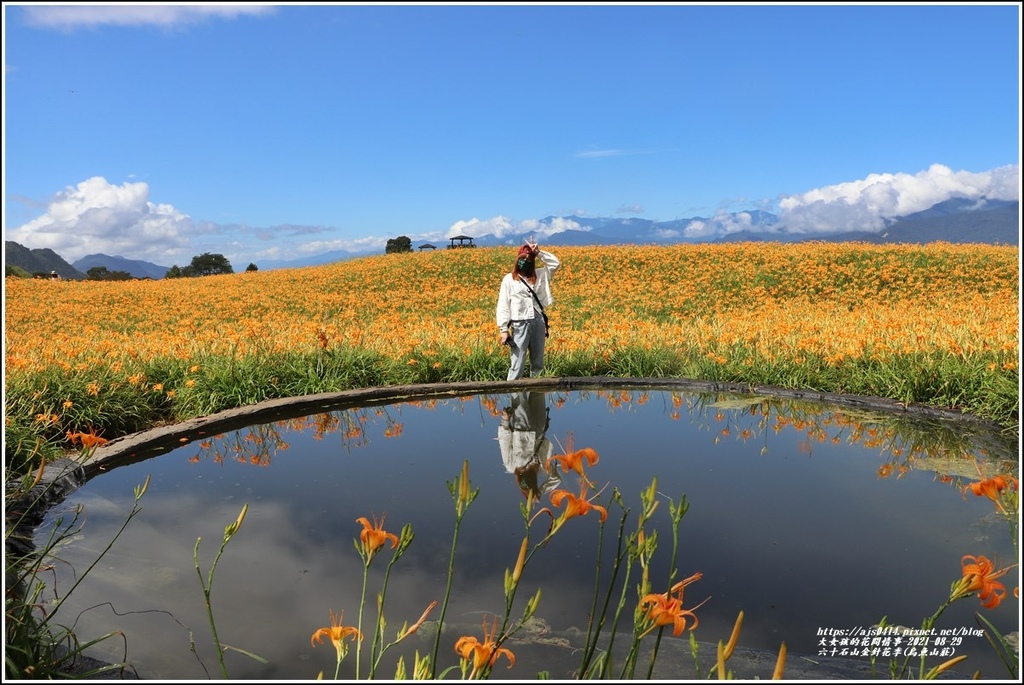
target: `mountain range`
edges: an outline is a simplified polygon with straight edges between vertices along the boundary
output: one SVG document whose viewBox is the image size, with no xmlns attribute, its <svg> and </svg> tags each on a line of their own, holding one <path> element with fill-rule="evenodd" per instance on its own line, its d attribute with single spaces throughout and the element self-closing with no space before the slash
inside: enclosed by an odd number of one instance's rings
<svg viewBox="0 0 1024 685">
<path fill-rule="evenodd" d="M 757 210 L 711 218 L 695 217 L 662 222 L 633 218 L 546 217 L 541 223 L 550 224 L 558 218 L 581 226 L 544 237 L 544 244 L 551 246 L 584 246 L 588 245 L 701 243 L 751 241 L 795 242 L 810 241 L 924 244 L 934 242 L 999 244 L 1019 246 L 1021 231 L 1018 201 L 989 201 L 979 208 L 975 200 L 950 199 L 923 211 L 893 220 L 881 231 L 861 231 L 802 233 L 789 232 L 778 226 L 778 216 Z M 111 271 L 124 271 L 137 278 L 163 278 L 169 268 L 144 261 L 98 253 L 88 255 L 70 264 L 50 249 L 29 249 L 12 241 L 5 241 L 5 263 L 8 273 L 15 267 L 31 274 L 56 272 L 66 279 L 84 279 L 89 269 L 102 266 Z M 314 266 L 378 253 L 382 251 L 353 252 L 340 250 L 289 261 L 269 261 L 256 265 L 262 270 Z M 473 237 L 474 243 L 482 247 L 508 245 L 508 239 L 488 234 Z M 695 222 L 702 222 L 714 238 L 688 238 L 683 230 Z M 741 218 L 747 229 L 729 232 L 725 228 L 739 224 Z M 423 243 L 414 243 L 416 249 Z"/>
</svg>

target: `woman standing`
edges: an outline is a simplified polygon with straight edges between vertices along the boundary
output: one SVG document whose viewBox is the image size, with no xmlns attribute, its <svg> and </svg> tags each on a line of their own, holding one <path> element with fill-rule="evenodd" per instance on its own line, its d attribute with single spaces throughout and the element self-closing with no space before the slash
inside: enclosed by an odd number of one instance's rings
<svg viewBox="0 0 1024 685">
<path fill-rule="evenodd" d="M 543 309 L 553 303 L 550 285 L 550 279 L 560 266 L 560 261 L 551 253 L 540 249 L 536 242 L 528 240 L 520 248 L 512 271 L 504 276 L 500 286 L 496 312 L 496 321 L 500 331 L 501 342 L 511 347 L 511 361 L 507 380 L 519 379 L 525 375 L 527 354 L 530 361 L 530 377 L 536 377 L 543 371 L 545 342 L 547 335 L 547 317 Z"/>
</svg>

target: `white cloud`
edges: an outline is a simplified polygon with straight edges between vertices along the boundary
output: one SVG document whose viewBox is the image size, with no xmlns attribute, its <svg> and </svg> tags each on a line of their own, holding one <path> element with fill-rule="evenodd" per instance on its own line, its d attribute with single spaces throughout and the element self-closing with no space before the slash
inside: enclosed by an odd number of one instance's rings
<svg viewBox="0 0 1024 685">
<path fill-rule="evenodd" d="M 151 25 L 165 28 L 200 22 L 209 18 L 220 18 L 231 19 L 241 16 L 255 16 L 273 14 L 277 9 L 271 5 L 209 5 L 201 4 L 183 5 L 161 4 L 127 5 L 28 5 L 23 7 L 27 23 L 35 27 L 68 30 L 82 27 L 93 28 L 104 25 L 125 26 Z"/>
<path fill-rule="evenodd" d="M 986 172 L 953 171 L 947 166 L 935 164 L 925 170 L 913 175 L 905 173 L 889 174 L 871 174 L 865 179 L 828 186 L 781 199 L 779 203 L 779 223 L 775 226 L 796 233 L 833 232 L 855 230 L 880 231 L 893 219 L 928 209 L 936 204 L 954 198 L 1019 201 L 1019 165 L 1009 165 Z"/>
<path fill-rule="evenodd" d="M 587 231 L 591 229 L 583 227 L 577 222 L 571 219 L 560 217 L 552 217 L 546 224 L 542 222 L 536 222 L 536 228 L 531 228 L 529 232 L 534 233 L 538 239 L 550 237 L 552 235 L 569 230 Z"/>
<path fill-rule="evenodd" d="M 684 237 L 691 240 L 697 240 L 707 238 L 715 237 L 717 234 L 712 223 L 701 220 L 693 220 L 683 230 Z"/>
<path fill-rule="evenodd" d="M 478 237 L 489 234 L 493 235 L 498 238 L 503 238 L 512 234 L 516 227 L 507 217 L 498 216 L 487 220 L 482 220 L 475 218 L 468 220 L 461 220 L 452 224 L 445 235 L 445 239 L 463 235 Z"/>
<path fill-rule="evenodd" d="M 61 192 L 49 203 L 43 215 L 7 233 L 7 238 L 32 249 L 49 248 L 71 263 L 88 254 L 100 253 L 118 255 L 161 263 L 183 254 L 190 242 L 188 234 L 197 229 L 191 218 L 168 204 L 155 204 L 149 201 L 149 186 L 143 182 L 129 183 L 119 186 L 111 184 L 103 177 L 93 177 Z"/>
<path fill-rule="evenodd" d="M 472 219 L 467 221 L 459 221 L 453 224 L 445 235 L 445 239 L 462 235 L 467 235 L 475 238 L 487 235 L 491 235 L 500 240 L 505 240 L 509 242 L 516 242 L 525 237 L 532 236 L 538 240 L 542 240 L 554 234 L 569 230 L 585 230 L 575 221 L 560 217 L 554 217 L 545 221 L 534 219 L 528 219 L 517 222 L 503 216 L 498 216 L 487 220 Z"/>
</svg>

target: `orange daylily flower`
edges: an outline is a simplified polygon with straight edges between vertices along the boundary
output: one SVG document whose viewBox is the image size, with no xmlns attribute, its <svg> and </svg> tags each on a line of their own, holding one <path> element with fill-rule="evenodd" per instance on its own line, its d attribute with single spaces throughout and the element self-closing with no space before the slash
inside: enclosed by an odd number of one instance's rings
<svg viewBox="0 0 1024 685">
<path fill-rule="evenodd" d="M 348 647 L 344 642 L 345 638 L 350 638 L 353 640 L 361 640 L 362 636 L 359 630 L 354 627 L 349 627 L 341 625 L 343 615 L 343 611 L 337 615 L 330 609 L 331 626 L 327 627 L 323 627 L 314 632 L 311 637 L 311 645 L 315 647 L 319 643 L 326 637 L 330 639 L 336 649 L 338 661 L 342 660 L 347 652 Z"/>
<path fill-rule="evenodd" d="M 995 579 L 1005 575 L 1013 566 L 996 571 L 993 563 L 986 556 L 965 555 L 962 559 L 962 577 L 954 586 L 951 595 L 951 601 L 976 593 L 982 601 L 982 606 L 992 609 L 999 605 L 1007 593 L 1004 585 Z"/>
<path fill-rule="evenodd" d="M 483 643 L 473 636 L 463 636 L 455 643 L 455 650 L 463 659 L 468 660 L 472 658 L 473 666 L 469 679 L 473 678 L 485 668 L 493 667 L 499 656 L 504 655 L 509 662 L 508 668 L 512 668 L 515 662 L 514 654 L 509 649 L 497 647 L 494 638 L 497 632 L 498 624 L 495 617 L 492 629 L 488 631 L 486 620 L 483 625 L 484 633 Z"/>
<path fill-rule="evenodd" d="M 67 431 L 66 437 L 73 445 L 77 443 L 81 445 L 85 449 L 89 449 L 107 444 L 110 441 L 95 434 L 95 430 L 90 430 L 89 433 Z"/>
<path fill-rule="evenodd" d="M 673 635 L 678 636 L 684 631 L 687 625 L 687 617 L 692 617 L 693 623 L 691 630 L 698 625 L 698 620 L 695 614 L 690 610 L 684 609 L 681 602 L 678 598 L 665 594 L 650 594 L 641 599 L 641 607 L 646 609 L 647 617 L 654 623 L 645 634 L 655 628 L 667 625 L 673 625 Z"/>
<path fill-rule="evenodd" d="M 1000 510 L 1004 510 L 1000 499 L 1000 493 L 1012 485 L 1013 490 L 1018 490 L 1018 482 L 1015 477 L 1008 475 L 997 475 L 997 476 L 977 482 L 970 483 L 962 488 L 964 496 L 969 489 L 974 495 L 987 497 L 995 503 Z"/>
<path fill-rule="evenodd" d="M 673 625 L 673 635 L 678 636 L 687 628 L 687 619 L 692 618 L 693 622 L 689 629 L 694 630 L 698 624 L 698 619 L 694 612 L 702 603 L 691 609 L 683 608 L 685 586 L 697 581 L 703 574 L 699 572 L 675 584 L 668 593 L 651 593 L 642 598 L 640 602 L 640 608 L 646 609 L 647 618 L 652 621 L 652 625 L 645 631 L 644 635 L 662 626 Z"/>
<path fill-rule="evenodd" d="M 386 514 L 382 514 L 379 522 L 374 515 L 372 523 L 365 517 L 356 518 L 356 522 L 362 524 L 363 530 L 359 533 L 363 551 L 367 559 L 371 559 L 386 542 L 390 541 L 392 549 L 396 548 L 399 542 L 397 535 L 385 531 L 383 528 L 384 521 Z"/>
<path fill-rule="evenodd" d="M 583 465 L 585 461 L 590 467 L 596 464 L 599 458 L 597 452 L 591 448 L 586 448 L 579 450 L 573 451 L 572 435 L 570 435 L 567 442 L 567 449 L 565 454 L 550 457 L 545 465 L 549 466 L 552 461 L 560 463 L 566 473 L 573 471 L 586 478 Z"/>
<path fill-rule="evenodd" d="M 559 520 L 561 524 L 576 516 L 586 515 L 591 510 L 599 511 L 601 523 L 607 519 L 607 509 L 601 505 L 593 504 L 591 500 L 587 498 L 588 488 L 586 481 L 581 481 L 581 495 L 577 496 L 565 490 L 557 489 L 551 492 L 550 501 L 556 507 L 560 507 L 565 500 L 565 508 Z"/>
</svg>

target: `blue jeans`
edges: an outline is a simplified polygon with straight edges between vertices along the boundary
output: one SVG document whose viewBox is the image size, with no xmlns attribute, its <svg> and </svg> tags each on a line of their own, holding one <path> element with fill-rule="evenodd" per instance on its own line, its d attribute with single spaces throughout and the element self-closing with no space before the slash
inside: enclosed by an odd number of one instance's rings
<svg viewBox="0 0 1024 685">
<path fill-rule="evenodd" d="M 511 362 L 507 380 L 514 380 L 524 377 L 526 368 L 526 359 L 529 355 L 531 377 L 539 376 L 543 370 L 545 343 L 545 325 L 542 317 L 538 314 L 532 319 L 515 321 L 511 321 L 511 338 L 513 343 L 511 347 Z"/>
</svg>

